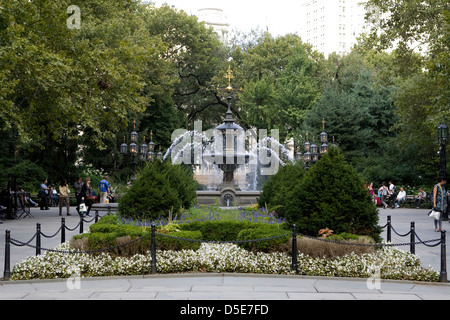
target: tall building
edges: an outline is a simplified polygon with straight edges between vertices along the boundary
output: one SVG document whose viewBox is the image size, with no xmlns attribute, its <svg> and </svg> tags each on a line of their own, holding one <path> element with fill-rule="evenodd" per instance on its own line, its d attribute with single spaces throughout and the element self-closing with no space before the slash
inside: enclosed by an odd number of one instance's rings
<svg viewBox="0 0 450 320">
<path fill-rule="evenodd" d="M 365 10 L 361 0 L 301 0 L 301 28 L 299 34 L 304 42 L 312 44 L 315 49 L 323 53 L 327 56 L 333 52 L 340 54 L 348 53 L 353 45 L 357 42 L 357 37 L 364 31 L 366 24 L 364 19 L 365 15 Z"/>
<path fill-rule="evenodd" d="M 216 8 L 202 8 L 197 11 L 197 16 L 199 20 L 205 22 L 206 25 L 213 28 L 213 29 L 224 43 L 228 40 L 229 25 L 230 26 L 224 13 L 222 9 Z"/>
</svg>

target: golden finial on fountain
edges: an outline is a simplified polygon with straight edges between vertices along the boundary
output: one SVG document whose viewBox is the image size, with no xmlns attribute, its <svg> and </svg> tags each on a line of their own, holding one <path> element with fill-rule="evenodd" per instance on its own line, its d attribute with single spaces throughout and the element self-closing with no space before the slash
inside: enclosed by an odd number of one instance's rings
<svg viewBox="0 0 450 320">
<path fill-rule="evenodd" d="M 231 79 L 234 79 L 234 76 L 232 74 L 231 65 L 229 65 L 229 67 L 227 71 L 227 73 L 224 77 L 228 79 L 228 87 L 225 89 L 229 92 L 233 91 L 233 88 L 231 86 Z"/>
</svg>

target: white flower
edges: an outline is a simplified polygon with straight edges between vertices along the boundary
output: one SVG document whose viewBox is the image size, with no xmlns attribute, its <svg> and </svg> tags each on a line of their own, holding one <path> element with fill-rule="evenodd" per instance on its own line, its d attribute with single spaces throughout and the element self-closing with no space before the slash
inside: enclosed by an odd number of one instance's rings
<svg viewBox="0 0 450 320">
<path fill-rule="evenodd" d="M 172 273 L 192 271 L 279 274 L 292 274 L 291 267 L 292 257 L 286 254 L 278 252 L 272 253 L 252 253 L 234 244 L 223 244 L 203 243 L 199 250 L 163 251 L 157 251 L 157 267 L 159 273 Z M 68 242 L 57 246 L 55 250 L 68 251 L 72 253 L 54 252 L 48 252 L 36 257 L 31 257 L 15 265 L 11 275 L 11 279 L 30 279 L 69 278 L 75 271 L 80 272 L 82 277 L 120 275 L 132 275 L 147 274 L 151 272 L 151 253 L 139 254 L 129 258 L 122 257 L 112 258 L 110 254 L 104 253 L 93 255 L 82 253 L 74 253 Z M 353 253 L 336 259 L 312 258 L 302 253 L 298 253 L 298 266 L 299 274 L 314 276 L 358 277 L 362 278 L 369 277 L 374 267 L 379 268 L 382 279 L 402 279 L 426 281 L 438 281 L 439 273 L 431 268 L 427 269 L 422 268 L 419 260 L 416 256 L 393 247 L 383 247 L 373 253 L 358 255 Z"/>
</svg>

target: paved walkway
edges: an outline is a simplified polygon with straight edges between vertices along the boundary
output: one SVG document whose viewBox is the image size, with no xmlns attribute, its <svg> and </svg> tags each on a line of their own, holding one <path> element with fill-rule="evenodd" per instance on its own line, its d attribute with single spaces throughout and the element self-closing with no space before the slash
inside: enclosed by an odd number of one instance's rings
<svg viewBox="0 0 450 320">
<path fill-rule="evenodd" d="M 49 281 L 26 281 L 19 283 L 0 283 L 0 300 L 11 299 L 18 300 L 49 299 L 68 300 L 79 299 L 83 300 L 90 299 L 112 300 L 127 299 L 164 300 L 334 300 L 425 300 L 450 299 L 450 286 L 446 284 L 428 284 L 399 281 L 383 281 L 378 284 L 368 288 L 366 279 L 344 279 L 317 277 L 256 275 L 242 274 L 178 274 L 174 275 L 158 275 L 152 276 L 53 280 Z"/>
<path fill-rule="evenodd" d="M 83 300 L 90 299 L 112 300 L 125 299 L 188 300 L 333 300 L 341 299 L 346 300 L 405 300 L 450 299 L 450 284 L 397 281 L 382 281 L 373 283 L 365 279 L 355 279 L 272 275 L 231 274 L 205 274 L 189 273 L 172 275 L 154 275 L 134 277 L 97 278 L 41 280 L 13 282 L 9 281 L 0 282 L 0 300 L 11 299 L 18 300 L 49 299 L 79 299 Z M 56 208 L 46 211 L 33 208 L 31 214 L 35 217 L 18 220 L 7 220 L 0 224 L 0 277 L 3 276 L 5 230 L 10 230 L 12 238 L 25 242 L 33 236 L 36 230 L 36 223 L 41 223 L 41 231 L 47 235 L 53 235 L 62 224 Z M 380 209 L 380 225 L 385 225 L 387 215 L 391 215 L 394 228 L 401 234 L 408 233 L 411 220 L 416 222 L 416 232 L 423 241 L 439 238 L 440 233 L 435 233 L 432 220 L 426 217 L 426 210 L 414 209 Z M 416 245 L 416 253 L 423 259 L 422 263 L 426 266 L 430 265 L 438 271 L 440 267 L 440 249 Z M 35 255 L 35 248 L 11 246 L 11 266 L 28 256 Z M 60 235 L 53 238 L 42 238 L 42 248 L 52 248 L 60 242 Z M 80 221 L 73 208 L 71 208 L 73 216 L 65 217 L 67 227 L 72 228 Z M 409 242 L 409 237 L 401 238 L 393 234 L 393 243 Z M 79 233 L 78 229 L 72 232 L 66 232 L 66 238 L 70 239 L 71 235 Z M 443 227 L 449 231 L 450 225 L 446 221 Z M 219 311 L 216 307 L 216 312 L 225 313 L 226 309 Z M 410 246 L 400 248 L 408 251 Z M 86 230 L 89 224 L 85 224 Z"/>
</svg>

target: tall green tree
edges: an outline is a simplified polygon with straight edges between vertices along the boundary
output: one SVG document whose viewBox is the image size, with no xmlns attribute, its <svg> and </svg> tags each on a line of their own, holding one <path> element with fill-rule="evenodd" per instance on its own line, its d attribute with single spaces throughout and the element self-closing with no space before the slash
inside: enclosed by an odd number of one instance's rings
<svg viewBox="0 0 450 320">
<path fill-rule="evenodd" d="M 251 45 L 233 48 L 234 65 L 237 71 L 235 76 L 237 84 L 243 89 L 238 94 L 239 100 L 238 105 L 244 126 L 249 127 L 256 127 L 260 129 L 279 129 L 281 141 L 288 138 L 301 123 L 307 110 L 311 108 L 313 103 L 320 95 L 324 75 L 323 71 L 324 63 L 323 56 L 316 52 L 308 45 L 304 44 L 297 35 L 288 35 L 280 37 L 272 37 L 269 33 L 259 37 L 259 42 Z"/>
<path fill-rule="evenodd" d="M 162 71 L 157 68 L 164 47 L 160 40 L 149 33 L 144 22 L 145 8 L 135 1 L 68 1 L 64 0 L 50 1 L 42 0 L 38 1 L 6 0 L 2 2 L 0 26 L 1 39 L 0 46 L 0 73 L 6 85 L 1 88 L 2 111 L 0 117 L 3 128 L 8 129 L 14 124 L 19 130 L 20 142 L 40 165 L 56 176 L 64 176 L 75 170 L 76 151 L 79 145 L 88 145 L 99 150 L 107 150 L 107 144 L 120 128 L 125 128 L 129 120 L 129 116 L 143 111 L 152 98 L 145 91 L 161 91 L 165 83 Z M 70 5 L 79 6 L 81 15 L 80 28 L 68 28 L 67 21 L 71 14 L 66 12 Z M 145 75 L 143 70 L 150 70 Z M 147 81 L 151 77 L 154 82 Z"/>
<path fill-rule="evenodd" d="M 323 128 L 322 120 L 325 120 L 325 129 L 329 136 L 329 146 L 333 143 L 333 137 L 345 156 L 359 172 L 364 172 L 367 179 L 380 182 L 384 179 L 398 177 L 394 170 L 403 159 L 398 150 L 395 139 L 397 134 L 393 128 L 397 120 L 393 98 L 394 86 L 385 86 L 378 82 L 375 75 L 368 67 L 364 67 L 361 57 L 354 57 L 348 56 L 343 58 L 337 67 L 334 80 L 325 86 L 321 97 L 307 114 L 303 125 L 299 133 L 299 141 L 305 140 L 305 132 L 309 131 L 309 140 L 311 144 L 314 136 L 317 145 L 319 145 L 319 135 Z M 376 170 L 371 170 L 374 166 Z"/>
<path fill-rule="evenodd" d="M 417 159 L 413 166 L 419 169 L 418 177 L 433 176 L 437 174 L 438 160 L 436 154 L 438 148 L 436 136 L 437 128 L 443 117 L 450 120 L 450 112 L 448 107 L 450 100 L 450 91 L 448 73 L 450 65 L 450 39 L 448 35 L 450 30 L 450 7 L 448 1 L 442 0 L 434 1 L 368 0 L 366 6 L 370 9 L 367 16 L 368 20 L 374 22 L 371 30 L 366 39 L 366 43 L 378 49 L 393 48 L 397 56 L 397 65 L 404 66 L 407 71 L 411 65 L 416 65 L 414 56 L 419 52 L 422 58 L 421 71 L 412 73 L 397 84 L 399 88 L 394 98 L 398 109 L 399 121 L 398 126 L 400 146 L 409 158 Z"/>
</svg>

